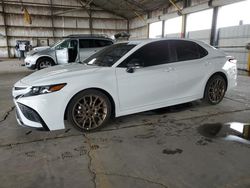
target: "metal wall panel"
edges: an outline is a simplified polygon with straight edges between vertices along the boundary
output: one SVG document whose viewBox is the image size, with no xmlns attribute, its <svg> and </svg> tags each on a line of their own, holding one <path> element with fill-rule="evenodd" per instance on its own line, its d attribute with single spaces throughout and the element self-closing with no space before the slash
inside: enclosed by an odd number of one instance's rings
<svg viewBox="0 0 250 188">
<path fill-rule="evenodd" d="M 84 29 L 76 29 L 78 30 L 74 29 L 66 29 L 62 28 L 62 29 L 57 28 L 55 31 L 55 37 L 62 38 L 60 37 L 66 36 L 72 34 L 80 34 L 78 33 L 84 34 L 88 34 L 89 32 L 88 30 Z"/>
<path fill-rule="evenodd" d="M 194 31 L 188 32 L 186 36 L 188 38 L 202 41 L 208 43 L 210 42 L 210 37 L 211 29 L 207 29 L 209 30 L 204 30 Z"/>
<path fill-rule="evenodd" d="M 127 29 L 127 21 L 123 20 L 125 21 L 109 20 L 93 20 L 93 28 L 100 29 L 111 29 L 115 30 L 115 29 L 119 30 L 123 30 L 126 31 Z"/>
<path fill-rule="evenodd" d="M 147 26 L 143 27 L 142 27 L 130 30 L 131 37 L 130 38 L 131 40 L 138 39 L 144 39 L 148 38 L 148 30 Z"/>
<path fill-rule="evenodd" d="M 137 17 L 135 18 L 130 20 L 129 23 L 129 28 L 131 36 L 130 38 L 133 39 L 138 39 L 147 38 L 148 36 L 148 29 L 146 20 L 146 16 L 145 15 L 141 17 Z"/>
<path fill-rule="evenodd" d="M 247 68 L 248 50 L 245 49 L 246 44 L 250 42 L 250 25 L 239 25 L 241 26 L 237 26 L 222 28 L 220 28 L 218 34 L 218 46 L 229 55 L 231 55 L 235 57 L 238 61 L 238 68 L 246 70 Z"/>
</svg>

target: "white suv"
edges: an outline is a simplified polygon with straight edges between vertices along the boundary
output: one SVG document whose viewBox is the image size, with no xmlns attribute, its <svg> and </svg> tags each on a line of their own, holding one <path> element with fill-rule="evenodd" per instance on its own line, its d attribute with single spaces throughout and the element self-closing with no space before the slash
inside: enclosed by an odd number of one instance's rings
<svg viewBox="0 0 250 188">
<path fill-rule="evenodd" d="M 59 64 L 62 64 L 74 62 L 80 62 L 88 57 L 106 46 L 111 45 L 115 42 L 111 39 L 104 35 L 70 35 L 61 40 L 51 46 L 43 47 L 39 47 L 35 48 L 27 54 L 27 56 L 24 61 L 25 61 L 25 66 L 30 69 L 37 69 L 39 70 L 47 67 L 52 66 Z"/>
</svg>

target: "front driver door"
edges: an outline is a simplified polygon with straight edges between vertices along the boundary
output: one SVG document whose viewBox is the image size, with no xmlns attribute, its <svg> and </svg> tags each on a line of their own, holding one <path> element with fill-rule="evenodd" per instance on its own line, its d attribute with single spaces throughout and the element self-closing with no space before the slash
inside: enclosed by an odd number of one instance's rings
<svg viewBox="0 0 250 188">
<path fill-rule="evenodd" d="M 66 40 L 56 47 L 56 53 L 55 51 L 56 55 L 57 63 L 59 64 L 63 64 L 68 63 L 69 58 L 68 53 L 68 49 L 70 42 L 70 40 Z"/>
<path fill-rule="evenodd" d="M 168 43 L 167 41 L 159 41 L 147 44 L 139 49 L 135 52 L 119 65 L 116 69 L 117 83 L 120 105 L 121 111 L 130 111 L 136 110 L 136 107 L 140 111 L 144 109 L 146 110 L 159 107 L 175 98 L 175 82 L 176 76 L 171 66 L 171 58 L 169 54 Z M 129 64 L 137 62 L 133 74 L 126 71 L 127 67 L 133 65 L 129 65 Z"/>
</svg>

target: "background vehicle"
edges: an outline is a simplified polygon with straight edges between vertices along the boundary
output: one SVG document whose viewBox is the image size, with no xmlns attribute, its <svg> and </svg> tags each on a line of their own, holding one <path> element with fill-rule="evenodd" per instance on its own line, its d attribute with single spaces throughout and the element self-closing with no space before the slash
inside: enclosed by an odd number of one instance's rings
<svg viewBox="0 0 250 188">
<path fill-rule="evenodd" d="M 113 44 L 113 40 L 104 35 L 70 35 L 61 40 L 56 43 L 50 47 L 40 47 L 36 48 L 28 53 L 25 59 L 25 67 L 32 69 L 37 69 L 39 70 L 51 66 L 59 64 L 63 64 L 68 63 L 82 61 L 94 53 L 106 46 Z"/>
<path fill-rule="evenodd" d="M 48 130 L 64 129 L 64 116 L 74 126 L 83 131 L 96 129 L 104 125 L 113 114 L 116 117 L 130 114 L 164 107 L 188 102 L 200 99 L 204 99 L 211 104 L 216 104 L 220 103 L 224 96 L 226 91 L 236 86 L 237 69 L 235 60 L 227 56 L 222 52 L 204 43 L 196 41 L 179 39 L 161 39 L 157 40 L 135 41 L 114 44 L 96 53 L 85 60 L 83 64 L 77 63 L 70 66 L 65 65 L 42 70 L 32 74 L 24 78 L 15 84 L 13 91 L 14 101 L 17 108 L 17 119 L 20 124 L 38 128 L 44 128 Z"/>
</svg>

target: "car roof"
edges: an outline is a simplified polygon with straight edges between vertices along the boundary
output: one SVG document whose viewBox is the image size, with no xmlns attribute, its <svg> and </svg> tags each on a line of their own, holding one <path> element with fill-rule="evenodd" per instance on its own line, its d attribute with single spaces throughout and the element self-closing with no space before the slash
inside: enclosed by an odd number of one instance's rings
<svg viewBox="0 0 250 188">
<path fill-rule="evenodd" d="M 94 39 L 105 39 L 114 41 L 106 35 L 104 34 L 71 34 L 73 35 L 69 35 L 62 38 L 79 38 Z"/>
<path fill-rule="evenodd" d="M 196 42 L 200 42 L 201 41 L 191 39 L 181 38 L 159 38 L 155 39 L 145 39 L 131 40 L 126 42 L 137 44 L 144 43 L 148 43 L 158 41 L 173 40 L 188 41 Z"/>
<path fill-rule="evenodd" d="M 152 42 L 161 41 L 176 40 L 183 41 L 187 41 L 194 42 L 206 48 L 208 47 L 212 47 L 210 45 L 202 41 L 192 39 L 180 38 L 159 38 L 155 39 L 143 39 L 133 40 L 127 41 L 117 42 L 120 43 L 125 43 L 133 45 L 133 44 L 136 45 L 144 45 Z"/>
</svg>

